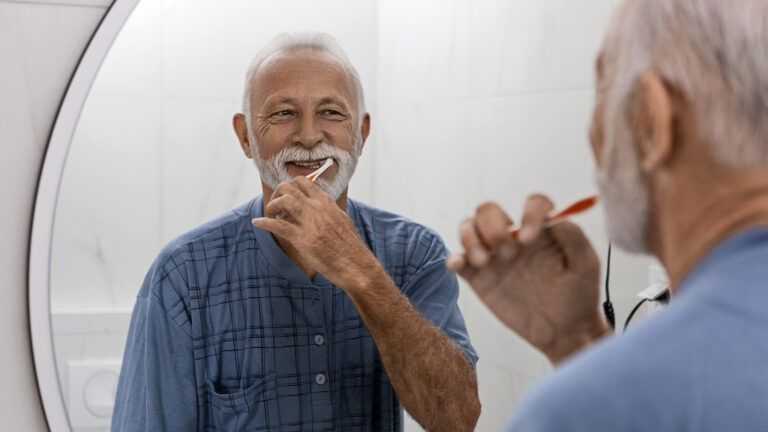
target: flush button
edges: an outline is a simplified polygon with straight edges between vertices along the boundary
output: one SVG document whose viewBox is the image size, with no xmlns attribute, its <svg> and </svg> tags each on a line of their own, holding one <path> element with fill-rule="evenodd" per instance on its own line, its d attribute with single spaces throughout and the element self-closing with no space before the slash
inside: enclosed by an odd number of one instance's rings
<svg viewBox="0 0 768 432">
<path fill-rule="evenodd" d="M 325 340 L 323 335 L 322 335 L 319 334 L 314 336 L 314 341 L 316 345 L 320 346 L 324 344 Z"/>
<path fill-rule="evenodd" d="M 323 374 L 317 374 L 315 378 L 316 383 L 320 385 L 322 385 L 326 383 L 326 376 Z"/>
</svg>

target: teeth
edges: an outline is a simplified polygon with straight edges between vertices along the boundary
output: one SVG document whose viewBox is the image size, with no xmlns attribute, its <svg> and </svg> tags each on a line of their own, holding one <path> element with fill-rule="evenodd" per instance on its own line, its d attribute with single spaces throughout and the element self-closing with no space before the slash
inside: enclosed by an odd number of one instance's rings
<svg viewBox="0 0 768 432">
<path fill-rule="evenodd" d="M 321 165 L 321 163 L 317 162 L 306 163 L 298 162 L 294 161 L 293 164 L 301 167 L 312 168 L 319 168 Z"/>
</svg>

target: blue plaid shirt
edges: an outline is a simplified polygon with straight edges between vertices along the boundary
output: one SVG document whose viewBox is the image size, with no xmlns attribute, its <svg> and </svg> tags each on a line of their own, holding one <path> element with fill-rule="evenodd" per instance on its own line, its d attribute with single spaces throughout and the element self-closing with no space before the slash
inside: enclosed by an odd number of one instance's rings
<svg viewBox="0 0 768 432">
<path fill-rule="evenodd" d="M 152 266 L 139 293 L 131 321 L 112 423 L 112 431 L 397 431 L 402 430 L 402 411 L 372 338 L 349 297 L 319 274 L 312 281 L 284 254 L 270 233 L 251 226 L 251 218 L 263 216 L 263 199 L 258 198 L 186 234 L 167 245 Z M 347 210 L 359 234 L 415 308 L 456 343 L 474 365 L 477 360 L 457 304 L 458 288 L 456 277 L 445 268 L 446 248 L 437 233 L 401 217 L 349 200 Z"/>
</svg>

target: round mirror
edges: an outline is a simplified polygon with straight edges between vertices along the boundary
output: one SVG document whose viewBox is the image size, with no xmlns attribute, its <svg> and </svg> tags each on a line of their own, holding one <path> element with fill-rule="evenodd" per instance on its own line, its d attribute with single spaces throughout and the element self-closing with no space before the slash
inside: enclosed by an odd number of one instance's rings
<svg viewBox="0 0 768 432">
<path fill-rule="evenodd" d="M 243 154 L 231 125 L 232 115 L 240 110 L 246 68 L 254 55 L 276 34 L 297 29 L 327 32 L 337 39 L 360 74 L 373 127 L 350 187 L 350 197 L 404 216 L 438 231 L 450 249 L 458 247 L 457 226 L 483 200 L 496 199 L 517 215 L 523 198 L 532 191 L 545 191 L 562 203 L 593 193 L 592 164 L 586 136 L 594 95 L 592 65 L 615 1 L 601 0 L 589 4 L 560 0 L 510 2 L 502 1 L 411 1 L 295 0 L 275 3 L 247 0 L 147 1 L 117 0 L 82 64 L 56 126 L 45 169 L 35 228 L 40 234 L 53 221 L 52 239 L 39 235 L 33 245 L 33 318 L 50 313 L 58 387 L 42 376 L 41 387 L 51 427 L 58 431 L 56 406 L 65 407 L 69 427 L 76 431 L 108 430 L 132 309 L 145 274 L 163 246 L 179 235 L 261 194 L 258 171 Z M 459 301 L 473 344 L 480 357 L 477 373 L 483 411 L 476 430 L 500 430 L 512 414 L 521 395 L 550 368 L 546 359 L 501 325 L 463 284 Z M 614 255 L 612 284 L 619 317 L 623 317 L 646 282 L 647 261 Z M 598 210 L 579 218 L 601 254 L 605 255 L 607 243 Z M 36 347 L 46 346 L 45 325 L 36 325 Z M 49 283 L 35 269 L 50 268 L 50 297 L 43 298 Z M 35 348 L 39 364 L 46 364 L 44 348 Z M 407 421 L 404 430 L 420 430 L 415 422 Z M 57 170 L 67 155 L 59 187 Z M 73 91 L 82 91 L 82 101 L 73 97 Z M 41 217 L 47 204 L 51 218 Z"/>
</svg>

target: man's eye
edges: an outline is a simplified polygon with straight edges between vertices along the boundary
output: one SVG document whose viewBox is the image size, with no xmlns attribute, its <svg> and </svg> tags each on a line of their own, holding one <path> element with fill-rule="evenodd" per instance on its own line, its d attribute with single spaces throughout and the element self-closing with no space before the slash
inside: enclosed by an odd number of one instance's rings
<svg viewBox="0 0 768 432">
<path fill-rule="evenodd" d="M 281 117 L 288 116 L 292 115 L 292 111 L 288 110 L 283 110 L 276 112 L 272 115 L 276 117 Z"/>
<path fill-rule="evenodd" d="M 338 117 L 339 116 L 343 116 L 343 114 L 335 110 L 331 109 L 321 110 L 321 114 L 327 116 L 334 116 Z"/>
</svg>

